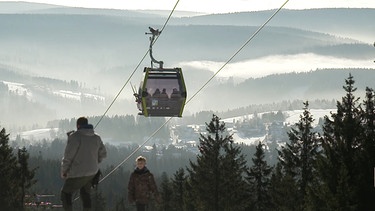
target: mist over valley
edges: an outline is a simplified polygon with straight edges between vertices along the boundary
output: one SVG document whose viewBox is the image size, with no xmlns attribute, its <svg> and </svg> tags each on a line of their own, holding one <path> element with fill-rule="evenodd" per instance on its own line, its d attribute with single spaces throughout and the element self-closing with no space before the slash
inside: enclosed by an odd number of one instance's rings
<svg viewBox="0 0 375 211">
<path fill-rule="evenodd" d="M 150 66 L 150 59 L 148 55 L 139 63 L 149 48 L 148 27 L 161 28 L 168 13 L 160 11 L 138 11 L 71 8 L 40 4 L 0 2 L 0 31 L 0 85 L 2 96 L 1 108 L 7 112 L 0 120 L 1 125 L 13 128 L 22 127 L 30 128 L 34 123 L 42 126 L 51 120 L 69 118 L 80 116 L 99 116 L 103 114 L 131 74 L 131 85 L 138 87 L 142 76 L 143 67 Z M 375 18 L 373 9 L 315 9 L 311 10 L 284 10 L 279 14 L 227 65 L 220 71 L 218 75 L 187 104 L 183 116 L 189 116 L 203 110 L 208 110 L 220 112 L 256 104 L 271 103 L 292 100 L 339 99 L 343 94 L 342 85 L 350 73 L 355 77 L 359 95 L 363 95 L 366 86 L 372 87 L 375 74 L 373 70 L 375 53 L 370 37 L 374 37 L 371 20 Z M 270 15 L 272 11 L 204 15 L 191 13 L 180 13 L 171 19 L 153 48 L 155 58 L 164 61 L 165 67 L 182 67 L 188 92 L 188 99 L 202 87 L 258 28 Z M 117 115 L 137 115 L 138 111 L 135 104 L 132 89 L 129 83 L 108 112 L 108 116 Z"/>
</svg>

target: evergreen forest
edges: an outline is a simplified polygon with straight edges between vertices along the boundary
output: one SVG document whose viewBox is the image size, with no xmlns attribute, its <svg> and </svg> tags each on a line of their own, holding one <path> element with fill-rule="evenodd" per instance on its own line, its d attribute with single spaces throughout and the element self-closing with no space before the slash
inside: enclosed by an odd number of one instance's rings
<svg viewBox="0 0 375 211">
<path fill-rule="evenodd" d="M 198 136 L 197 153 L 169 145 L 159 145 L 157 141 L 165 139 L 165 131 L 155 139 L 151 149 L 146 151 L 137 144 L 122 146 L 114 146 L 107 143 L 108 156 L 101 166 L 104 177 L 92 194 L 94 210 L 135 210 L 135 207 L 127 202 L 127 185 L 131 173 L 135 167 L 134 160 L 139 154 L 147 157 L 147 166 L 155 176 L 161 197 L 161 203 L 152 202 L 149 206 L 149 210 L 178 211 L 238 211 L 283 210 L 288 211 L 299 210 L 374 210 L 375 206 L 374 170 L 375 164 L 375 91 L 367 86 L 364 100 L 357 97 L 354 77 L 350 73 L 343 87 L 345 94 L 336 104 L 336 111 L 324 117 L 321 128 L 318 132 L 314 127 L 314 117 L 310 112 L 310 105 L 308 101 L 302 102 L 303 111 L 297 123 L 288 128 L 285 136 L 289 138 L 284 144 L 277 147 L 261 141 L 257 146 L 247 146 L 234 143 L 233 136 L 227 129 L 225 124 L 218 115 L 211 113 L 205 124 L 207 130 Z M 21 148 L 9 142 L 9 135 L 4 127 L 0 131 L 0 166 L 2 173 L 0 180 L 0 202 L 2 210 L 35 210 L 56 207 L 61 203 L 59 191 L 63 183 L 59 174 L 61 158 L 66 139 L 57 137 L 51 144 L 43 143 Z M 51 204 L 41 207 L 31 206 L 36 199 Z M 81 205 L 78 198 L 74 204 L 78 211 Z M 106 124 L 114 123 L 105 118 Z M 143 123 L 152 125 L 152 120 Z M 275 156 L 274 161 L 269 160 L 271 156 Z M 119 125 L 112 124 L 112 129 Z"/>
</svg>

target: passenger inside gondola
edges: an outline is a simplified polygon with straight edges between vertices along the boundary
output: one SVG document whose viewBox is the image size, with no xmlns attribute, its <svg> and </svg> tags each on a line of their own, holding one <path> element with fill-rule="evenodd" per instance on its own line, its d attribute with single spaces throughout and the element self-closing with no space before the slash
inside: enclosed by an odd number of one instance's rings
<svg viewBox="0 0 375 211">
<path fill-rule="evenodd" d="M 164 87 L 161 94 L 160 93 L 160 98 L 164 99 L 168 99 L 169 98 L 167 92 L 166 94 L 166 90 Z"/>
<path fill-rule="evenodd" d="M 174 98 L 180 98 L 181 96 L 180 92 L 176 89 L 178 88 L 173 88 L 171 95 L 171 99 Z"/>
<path fill-rule="evenodd" d="M 160 96 L 160 91 L 158 87 L 153 94 L 153 95 L 151 96 L 155 98 Z"/>
<path fill-rule="evenodd" d="M 143 97 L 151 97 L 151 96 L 148 91 L 146 87 L 142 94 Z"/>
<path fill-rule="evenodd" d="M 181 70 L 177 68 L 160 71 L 161 70 L 154 70 L 150 68 L 145 68 L 145 77 L 143 81 L 141 81 L 140 87 L 141 91 L 136 97 L 138 96 L 138 108 L 141 112 L 140 115 L 151 116 L 177 116 L 181 117 L 181 116 L 186 98 L 186 89 L 183 80 Z"/>
</svg>

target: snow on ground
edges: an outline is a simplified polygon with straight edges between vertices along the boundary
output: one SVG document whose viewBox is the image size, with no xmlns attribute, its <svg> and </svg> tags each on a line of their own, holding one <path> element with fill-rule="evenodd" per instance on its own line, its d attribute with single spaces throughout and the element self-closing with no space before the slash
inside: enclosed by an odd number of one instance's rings
<svg viewBox="0 0 375 211">
<path fill-rule="evenodd" d="M 229 132 L 233 132 L 233 138 L 234 142 L 240 144 L 242 143 L 246 145 L 257 145 L 261 140 L 262 142 L 265 140 L 266 136 L 256 137 L 246 138 L 242 137 L 231 128 L 228 128 Z M 336 109 L 310 109 L 310 113 L 314 119 L 313 126 L 317 126 L 319 118 L 323 118 L 326 114 L 327 115 L 329 116 L 332 111 L 332 113 L 336 112 Z M 285 111 L 283 112 L 287 117 L 284 123 L 288 125 L 293 125 L 299 121 L 300 119 L 300 115 L 304 114 L 303 113 L 303 110 L 294 110 L 292 111 Z M 229 125 L 235 122 L 253 118 L 255 116 L 252 114 L 248 115 L 247 115 L 230 118 L 224 119 L 222 121 Z M 260 113 L 257 115 L 261 116 L 259 115 L 265 114 L 264 113 Z M 265 112 L 265 113 L 269 113 L 270 112 Z"/>
<path fill-rule="evenodd" d="M 25 84 L 18 83 L 5 81 L 2 81 L 4 84 L 8 86 L 8 90 L 12 92 L 17 94 L 18 95 L 26 95 L 29 100 L 32 96 L 32 94 L 26 87 L 25 89 Z"/>
<path fill-rule="evenodd" d="M 322 118 L 327 115 L 330 116 L 330 112 L 335 113 L 337 109 L 310 109 L 310 113 L 312 116 L 314 120 L 313 124 L 311 125 L 315 126 L 317 125 L 320 118 Z M 301 116 L 303 114 L 303 110 L 295 110 L 291 111 L 282 112 L 286 114 L 287 114 L 288 117 L 286 118 L 285 123 L 289 125 L 292 125 L 296 123 L 300 120 L 300 114 Z"/>
<path fill-rule="evenodd" d="M 81 101 L 83 97 L 86 98 L 92 99 L 98 101 L 104 102 L 105 101 L 105 97 L 103 96 L 92 94 L 87 93 L 75 92 L 67 90 L 55 90 L 57 91 L 52 91 L 53 94 L 58 96 L 60 97 L 67 98 L 79 101 Z M 25 86 L 25 84 L 13 82 L 5 81 L 0 81 L 6 85 L 7 85 L 9 91 L 10 91 L 17 94 L 18 95 L 26 95 L 29 100 L 31 100 L 33 96 L 32 92 L 28 89 Z M 47 90 L 45 90 L 49 92 L 51 91 Z"/>
<path fill-rule="evenodd" d="M 13 140 L 15 140 L 18 135 L 19 135 L 21 139 L 30 140 L 34 141 L 33 140 L 37 141 L 42 140 L 51 140 L 55 138 L 58 131 L 58 128 L 42 128 L 44 129 L 39 129 L 21 132 L 17 134 L 11 135 L 10 139 Z"/>
<path fill-rule="evenodd" d="M 18 134 L 21 139 L 32 140 L 38 141 L 39 140 L 52 140 L 55 138 L 59 128 L 45 128 L 43 129 L 39 129 L 21 132 L 17 134 L 11 134 L 10 140 L 15 140 Z M 242 137 L 230 127 L 227 129 L 233 134 L 233 138 L 236 143 L 242 143 L 248 145 L 257 145 L 259 141 L 264 141 L 266 136 L 248 138 Z M 292 111 L 286 111 L 284 112 L 287 116 L 285 123 L 289 125 L 293 125 L 299 121 L 300 117 L 304 110 L 294 110 Z M 315 119 L 314 124 L 316 125 L 318 122 L 318 120 L 326 115 L 330 115 L 330 112 L 336 112 L 336 109 L 311 109 L 310 112 L 314 119 Z M 253 118 L 253 114 L 236 117 L 221 120 L 228 124 L 233 123 L 233 120 L 240 121 L 245 119 L 249 119 Z"/>
<path fill-rule="evenodd" d="M 91 94 L 83 93 L 83 95 L 87 98 L 88 98 L 100 101 L 104 101 L 105 99 L 105 97 L 93 94 Z"/>
<path fill-rule="evenodd" d="M 56 95 L 66 98 L 73 99 L 79 101 L 81 98 L 81 94 L 80 92 L 76 92 L 61 90 L 57 91 L 53 91 L 53 94 Z"/>
<path fill-rule="evenodd" d="M 233 117 L 220 120 L 222 121 L 226 124 L 236 122 L 240 121 L 239 122 L 245 121 L 243 120 L 247 119 L 252 119 L 254 116 L 254 114 L 250 114 L 248 115 Z M 260 113 L 258 116 L 261 115 Z"/>
<path fill-rule="evenodd" d="M 326 115 L 330 116 L 330 112 L 336 112 L 337 109 L 310 109 L 310 113 L 313 117 L 314 121 L 313 125 L 317 125 L 319 118 L 323 118 Z M 293 110 L 291 111 L 283 111 L 283 112 L 287 117 L 285 121 L 286 124 L 291 125 L 295 124 L 296 123 L 300 120 L 300 115 L 303 114 L 303 110 Z M 247 119 L 251 119 L 255 116 L 252 114 L 248 114 L 250 115 L 238 116 L 224 119 L 220 120 L 227 124 L 231 124 L 231 123 L 239 121 L 243 121 Z M 258 113 L 258 116 L 262 116 L 260 115 L 267 113 L 271 113 L 269 112 L 265 112 L 261 113 Z M 270 111 L 276 113 L 278 112 L 276 111 Z"/>
<path fill-rule="evenodd" d="M 250 145 L 258 145 L 259 141 L 263 142 L 264 141 L 266 136 L 257 137 L 245 138 L 240 137 L 240 136 L 236 133 L 233 134 L 233 139 L 235 143 L 239 144 Z"/>
<path fill-rule="evenodd" d="M 82 97 L 88 98 L 100 101 L 104 101 L 105 99 L 105 97 L 97 95 L 84 93 L 79 92 L 75 92 L 66 90 L 60 90 L 56 91 L 53 91 L 53 94 L 59 96 L 66 98 L 72 99 L 74 100 L 81 101 L 82 99 Z"/>
</svg>

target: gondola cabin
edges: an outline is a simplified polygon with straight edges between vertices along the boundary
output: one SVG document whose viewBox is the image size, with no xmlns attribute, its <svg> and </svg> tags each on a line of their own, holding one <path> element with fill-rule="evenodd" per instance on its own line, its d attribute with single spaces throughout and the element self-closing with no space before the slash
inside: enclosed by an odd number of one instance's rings
<svg viewBox="0 0 375 211">
<path fill-rule="evenodd" d="M 181 68 L 153 68 L 145 67 L 144 72 L 144 78 L 141 82 L 139 90 L 138 95 L 137 105 L 141 115 L 143 115 L 147 117 L 151 116 L 160 117 L 182 117 L 184 106 L 186 101 L 187 93 L 185 85 Z"/>
</svg>

